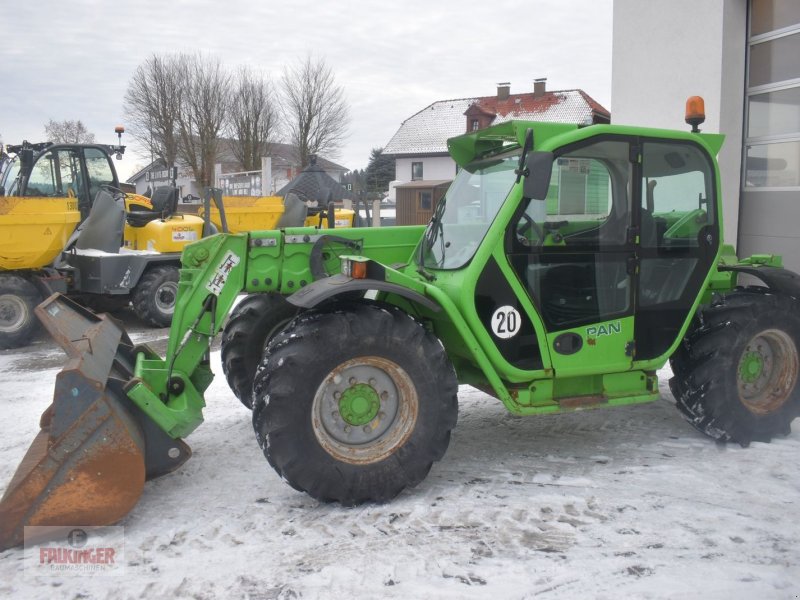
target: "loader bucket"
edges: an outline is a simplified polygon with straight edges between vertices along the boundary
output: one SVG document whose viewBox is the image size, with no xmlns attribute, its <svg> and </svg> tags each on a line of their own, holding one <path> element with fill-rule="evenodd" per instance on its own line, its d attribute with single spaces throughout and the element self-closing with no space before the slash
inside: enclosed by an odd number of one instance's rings
<svg viewBox="0 0 800 600">
<path fill-rule="evenodd" d="M 68 361 L 56 379 L 53 402 L 43 414 L 40 423 L 41 429 L 24 457 L 0 501 L 0 550 L 23 544 L 24 526 L 99 526 L 113 524 L 125 516 L 135 505 L 142 492 L 145 480 L 177 468 L 190 456 L 190 450 L 182 441 L 170 439 L 145 417 L 126 396 L 122 387 L 131 377 L 137 350 L 119 323 L 106 315 L 96 315 L 57 293 L 36 308 L 37 314 L 51 335 L 67 353 Z M 158 460 L 157 456 L 168 454 L 168 460 Z"/>
</svg>

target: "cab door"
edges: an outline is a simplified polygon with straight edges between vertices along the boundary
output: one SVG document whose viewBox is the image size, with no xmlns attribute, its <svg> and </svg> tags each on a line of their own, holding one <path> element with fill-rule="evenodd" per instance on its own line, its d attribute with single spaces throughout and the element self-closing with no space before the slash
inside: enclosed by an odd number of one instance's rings
<svg viewBox="0 0 800 600">
<path fill-rule="evenodd" d="M 634 336 L 634 289 L 636 229 L 633 225 L 631 193 L 634 179 L 634 163 L 629 139 L 607 136 L 566 148 L 555 154 L 549 191 L 546 200 L 524 200 L 507 232 L 507 255 L 512 267 L 525 287 L 545 326 L 547 350 L 557 375 L 577 375 L 629 369 L 631 365 Z"/>
<path fill-rule="evenodd" d="M 720 243 L 718 218 L 716 214 L 716 178 L 712 160 L 704 149 L 692 141 L 658 140 L 643 140 L 637 151 L 640 157 L 641 171 L 640 181 L 637 187 L 640 194 L 640 239 L 637 249 L 639 260 L 636 302 L 636 360 L 649 360 L 663 355 L 675 341 L 714 262 Z"/>
</svg>

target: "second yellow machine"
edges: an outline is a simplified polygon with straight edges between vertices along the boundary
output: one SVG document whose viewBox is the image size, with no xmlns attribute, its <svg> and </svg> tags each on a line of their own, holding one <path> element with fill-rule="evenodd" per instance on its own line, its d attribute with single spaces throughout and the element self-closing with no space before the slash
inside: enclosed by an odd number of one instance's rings
<svg viewBox="0 0 800 600">
<path fill-rule="evenodd" d="M 223 202 L 218 190 L 208 190 L 205 210 L 211 220 L 177 211 L 179 191 L 171 185 L 154 189 L 152 197 L 122 193 L 111 156 L 124 153 L 124 146 L 73 144 L 25 144 L 7 147 L 9 155 L 0 149 L 0 349 L 27 345 L 39 325 L 32 308 L 54 292 L 67 293 L 93 309 L 108 311 L 131 304 L 138 317 L 153 326 L 162 327 L 170 324 L 177 294 L 181 251 L 185 245 L 217 231 L 212 221 L 225 225 Z M 309 215 L 304 203 L 291 197 L 254 199 L 234 209 L 236 222 L 255 223 L 260 228 L 268 220 L 275 228 L 307 225 L 352 227 L 353 211 L 336 210 L 329 219 L 324 211 Z"/>
</svg>

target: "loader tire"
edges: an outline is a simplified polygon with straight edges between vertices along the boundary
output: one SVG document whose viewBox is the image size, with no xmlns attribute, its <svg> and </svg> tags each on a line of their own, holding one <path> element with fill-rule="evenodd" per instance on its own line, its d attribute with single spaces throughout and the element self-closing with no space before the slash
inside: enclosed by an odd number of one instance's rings
<svg viewBox="0 0 800 600">
<path fill-rule="evenodd" d="M 305 312 L 275 336 L 266 349 L 254 383 L 255 408 L 252 416 L 256 437 L 270 465 L 293 487 L 323 502 L 338 502 L 347 506 L 370 502 L 385 502 L 424 479 L 434 463 L 444 456 L 457 416 L 457 381 L 454 369 L 438 339 L 405 312 L 393 306 L 374 303 L 358 303 Z"/>
<path fill-rule="evenodd" d="M 687 420 L 700 431 L 721 442 L 735 442 L 745 447 L 752 441 L 769 442 L 774 436 L 790 434 L 792 421 L 800 412 L 800 302 L 762 287 L 740 288 L 701 310 L 671 362 L 674 375 L 670 384 L 677 406 Z"/>
<path fill-rule="evenodd" d="M 251 410 L 253 406 L 253 381 L 265 348 L 274 335 L 289 323 L 299 312 L 298 308 L 286 301 L 284 295 L 270 294 L 250 294 L 238 304 L 232 313 L 223 331 L 221 346 L 221 358 L 223 370 L 230 388 L 243 405 Z"/>
<path fill-rule="evenodd" d="M 134 311 L 139 318 L 154 327 L 166 327 L 170 325 L 174 313 L 178 290 L 179 270 L 177 266 L 171 265 L 163 265 L 148 269 L 142 276 L 132 292 L 132 303 Z"/>
<path fill-rule="evenodd" d="M 34 312 L 34 307 L 42 301 L 41 295 L 33 283 L 20 276 L 12 274 L 0 274 L 0 349 L 17 348 L 28 344 L 39 328 L 39 321 Z"/>
</svg>

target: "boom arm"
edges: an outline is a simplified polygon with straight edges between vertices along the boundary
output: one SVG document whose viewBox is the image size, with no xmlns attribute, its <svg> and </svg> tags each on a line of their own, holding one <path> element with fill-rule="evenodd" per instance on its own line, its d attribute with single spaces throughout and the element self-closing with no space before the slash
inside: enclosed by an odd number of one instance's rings
<svg viewBox="0 0 800 600">
<path fill-rule="evenodd" d="M 245 234 L 215 236 L 186 248 L 183 255 L 178 298 L 172 323 L 166 356 L 162 359 L 145 346 L 136 349 L 137 355 L 133 379 L 125 386 L 125 391 L 131 400 L 173 438 L 184 437 L 193 431 L 202 421 L 203 393 L 213 379 L 208 357 L 211 342 L 221 328 L 239 293 L 244 287 L 249 236 Z"/>
<path fill-rule="evenodd" d="M 253 232 L 246 234 L 222 234 L 203 239 L 186 247 L 183 252 L 178 295 L 172 322 L 166 355 L 163 359 L 146 346 L 136 347 L 134 375 L 124 388 L 129 398 L 172 438 L 185 437 L 202 422 L 203 393 L 214 377 L 207 360 L 211 341 L 220 331 L 240 292 L 275 292 L 290 295 L 314 281 L 313 256 L 319 253 L 317 269 L 338 270 L 338 255 L 361 251 L 370 258 L 389 264 L 407 259 L 422 234 L 423 227 L 380 229 L 338 229 L 335 236 L 327 235 L 314 228 L 303 227 Z"/>
</svg>

